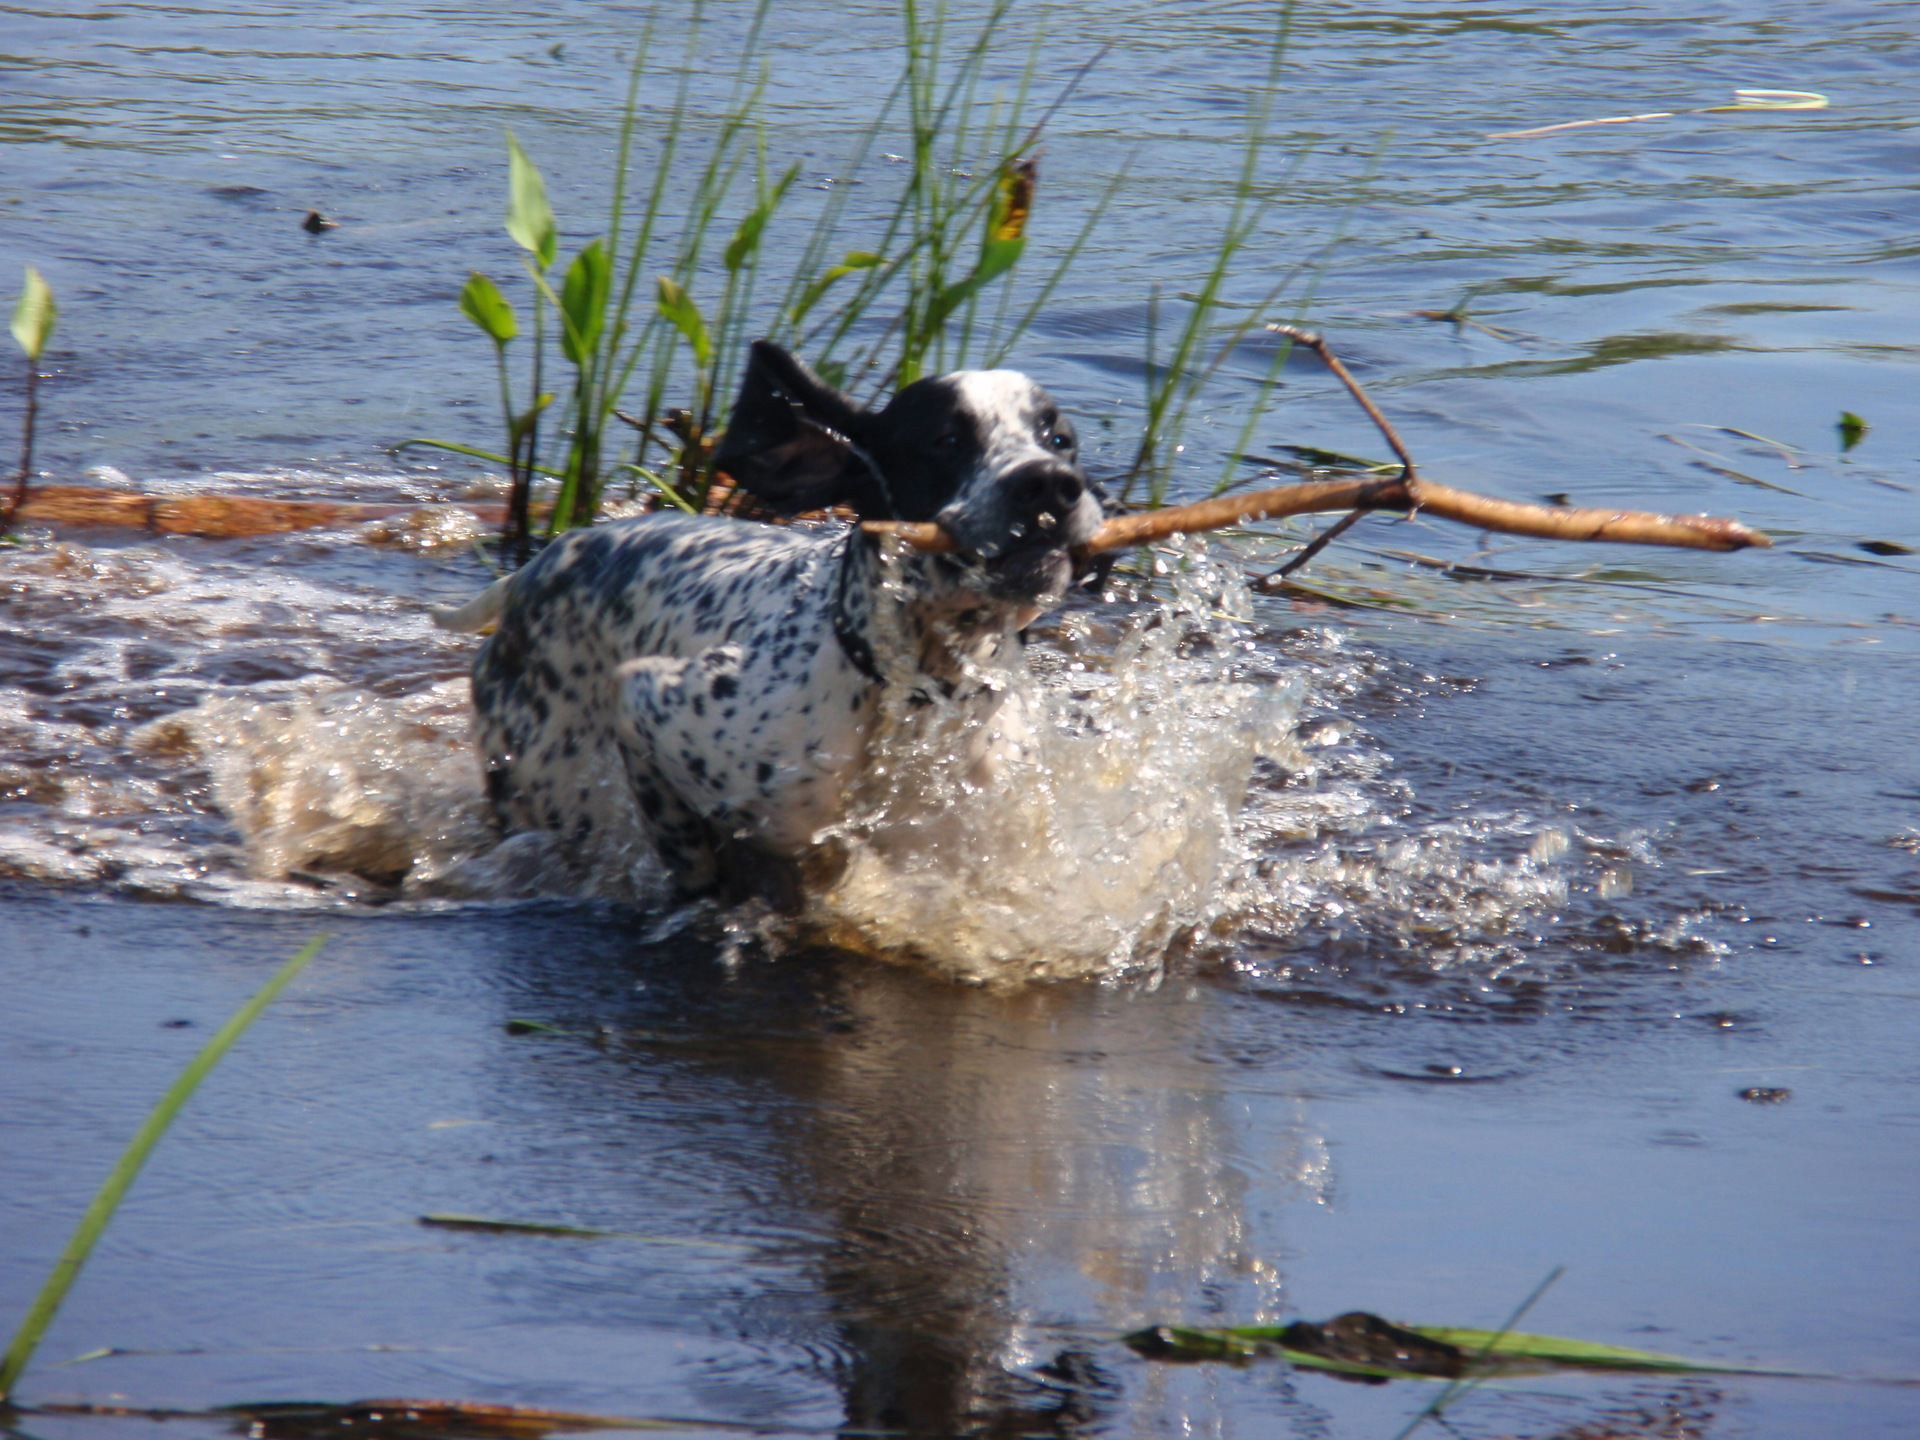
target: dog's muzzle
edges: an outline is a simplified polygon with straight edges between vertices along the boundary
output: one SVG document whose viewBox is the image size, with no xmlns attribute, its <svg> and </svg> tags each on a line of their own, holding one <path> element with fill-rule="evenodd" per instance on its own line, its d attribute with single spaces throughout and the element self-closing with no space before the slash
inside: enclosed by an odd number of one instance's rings
<svg viewBox="0 0 1920 1440">
<path fill-rule="evenodd" d="M 1087 482 L 1075 469 L 1057 462 L 1042 460 L 1023 465 L 1005 478 L 1008 523 L 1006 542 L 989 565 L 1004 592 L 1024 598 L 1055 599 L 1064 594 L 1075 577 L 1075 565 L 1068 551 L 1089 539 L 1100 520 L 1098 508 L 1089 502 Z"/>
</svg>

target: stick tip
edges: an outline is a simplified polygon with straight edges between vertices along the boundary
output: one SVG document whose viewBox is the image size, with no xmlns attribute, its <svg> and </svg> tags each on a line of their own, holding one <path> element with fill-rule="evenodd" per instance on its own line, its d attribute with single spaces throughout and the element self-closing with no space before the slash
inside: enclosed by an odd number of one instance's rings
<svg viewBox="0 0 1920 1440">
<path fill-rule="evenodd" d="M 1772 540 L 1764 533 L 1731 519 L 1701 514 L 1680 517 L 1687 526 L 1703 536 L 1717 549 L 1734 550 L 1749 548 L 1772 548 Z"/>
</svg>

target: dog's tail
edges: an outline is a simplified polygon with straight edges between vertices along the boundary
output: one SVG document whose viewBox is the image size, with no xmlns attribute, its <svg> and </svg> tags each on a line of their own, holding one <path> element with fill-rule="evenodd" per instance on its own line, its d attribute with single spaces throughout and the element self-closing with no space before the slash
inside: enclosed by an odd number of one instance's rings
<svg viewBox="0 0 1920 1440">
<path fill-rule="evenodd" d="M 495 582 L 470 601 L 459 607 L 430 609 L 430 615 L 437 627 L 461 633 L 479 633 L 495 627 L 505 606 L 508 592 L 514 577 L 510 575 Z"/>
</svg>

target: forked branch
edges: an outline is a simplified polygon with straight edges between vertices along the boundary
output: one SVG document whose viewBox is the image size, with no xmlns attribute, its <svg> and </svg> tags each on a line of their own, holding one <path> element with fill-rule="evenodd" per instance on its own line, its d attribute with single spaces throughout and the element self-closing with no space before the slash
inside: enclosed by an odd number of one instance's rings
<svg viewBox="0 0 1920 1440">
<path fill-rule="evenodd" d="M 1296 569 L 1362 514 L 1375 509 L 1421 511 L 1488 531 L 1554 540 L 1615 542 L 1727 551 L 1772 545 L 1764 534 L 1731 519 L 1701 515 L 1671 515 L 1644 511 L 1535 505 L 1498 499 L 1422 480 L 1398 434 L 1317 333 L 1276 324 L 1268 328 L 1314 350 L 1345 385 L 1374 422 L 1402 464 L 1399 476 L 1304 483 L 1112 518 L 1077 552 L 1084 557 L 1168 538 L 1300 514 L 1346 510 L 1353 513 L 1314 542 L 1286 568 Z M 871 534 L 893 534 L 917 550 L 942 554 L 956 548 L 950 536 L 934 523 L 868 521 L 862 527 Z"/>
</svg>

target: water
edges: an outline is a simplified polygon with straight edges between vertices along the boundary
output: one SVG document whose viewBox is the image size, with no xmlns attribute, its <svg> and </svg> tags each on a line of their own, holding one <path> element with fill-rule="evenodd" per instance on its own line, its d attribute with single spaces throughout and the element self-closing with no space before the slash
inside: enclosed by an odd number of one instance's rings
<svg viewBox="0 0 1920 1440">
<path fill-rule="evenodd" d="M 286 1397 L 440 1396 L 817 1428 L 886 1424 L 921 1432 L 1391 1436 L 1427 1396 L 1263 1369 L 1155 1368 L 1112 1342 L 1131 1325 L 1377 1311 L 1404 1320 L 1496 1325 L 1554 1264 L 1569 1269 L 1527 1320 L 1544 1331 L 1854 1376 L 1845 1382 L 1569 1380 L 1475 1393 L 1448 1417 L 1466 1435 L 1869 1435 L 1912 1428 L 1915 1364 L 1913 960 L 1920 901 L 1920 779 L 1913 760 L 1920 560 L 1861 542 L 1918 547 L 1912 33 L 1903 6 L 1826 4 L 1671 14 L 1650 6 L 1302 11 L 1292 43 L 1280 149 L 1313 141 L 1236 300 L 1322 251 L 1311 309 L 1435 477 L 1506 495 L 1740 514 L 1782 543 L 1742 556 L 1559 548 L 1371 519 L 1308 573 L 1359 610 L 1246 597 L 1218 548 L 1050 625 L 1033 652 L 1050 753 L 1036 784 L 974 796 L 934 866 L 889 839 L 882 796 L 857 817 L 870 861 L 816 919 L 858 955 L 823 954 L 758 919 L 649 906 L 648 871 L 580 878 L 535 845 L 491 846 L 461 728 L 470 644 L 425 619 L 485 580 L 459 533 L 215 542 L 72 533 L 0 558 L 0 964 L 11 1000 L 0 1018 L 0 1314 L 14 1315 L 150 1097 L 282 956 L 324 926 L 329 953 L 227 1063 L 158 1155 L 50 1337 L 26 1395 L 192 1406 Z M 498 128 L 509 123 L 543 162 L 571 244 L 589 238 L 635 7 L 499 12 L 9 10 L 0 262 L 41 267 L 63 303 L 40 455 L 50 473 L 183 488 L 428 499 L 466 494 L 481 471 L 392 461 L 382 447 L 413 433 L 490 442 L 487 355 L 451 302 L 469 266 L 508 274 Z M 1262 7 L 1102 4 L 1046 44 L 1050 72 L 1114 46 L 1050 130 L 1034 236 L 1055 241 L 1130 156 L 1120 201 L 1017 360 L 1062 396 L 1106 466 L 1124 458 L 1151 284 L 1189 288 L 1227 188 L 1243 99 L 1264 68 Z M 777 141 L 827 174 L 896 63 L 887 7 L 775 16 Z M 1256 447 L 1382 448 L 1327 377 L 1297 359 Z M 1818 89 L 1835 102 L 1819 114 L 1699 116 L 1487 143 L 1490 131 L 1727 102 L 1734 87 Z M 427 1231 L 414 1218 L 438 1210 L 586 1224 L 649 1238 L 595 1242 Z M 1263 356 L 1229 366 L 1179 482 L 1203 490 Z M 1107 973 L 1110 984 L 951 986 L 926 969 L 979 977 Z M 1405 553 L 1584 581 L 1451 579 Z M 34 1436 L 117 1434 L 144 1422 L 33 1418 Z M 1832 425 L 1845 408 L 1872 428 L 1843 455 Z M 1462 300 L 1489 331 L 1426 319 Z"/>
</svg>

